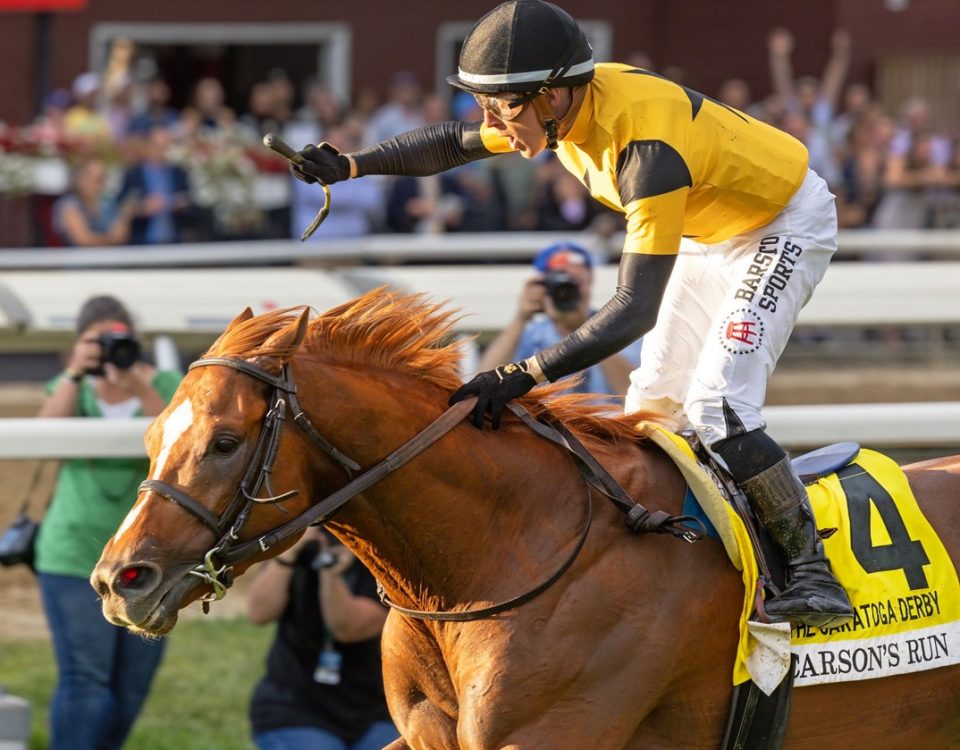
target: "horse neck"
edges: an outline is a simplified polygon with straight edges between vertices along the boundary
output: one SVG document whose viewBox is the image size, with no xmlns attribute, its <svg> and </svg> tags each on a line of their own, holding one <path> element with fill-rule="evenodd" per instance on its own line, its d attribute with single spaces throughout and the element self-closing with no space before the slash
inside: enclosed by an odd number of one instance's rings
<svg viewBox="0 0 960 750">
<path fill-rule="evenodd" d="M 502 567 L 515 563 L 527 572 L 525 580 L 534 580 L 555 562 L 582 525 L 584 488 L 570 465 L 574 480 L 562 488 L 548 479 L 557 476 L 557 450 L 522 426 L 511 422 L 498 432 L 479 431 L 464 421 L 404 467 L 391 474 L 349 502 L 329 526 L 374 573 L 394 601 L 416 607 L 445 608 L 469 598 L 484 599 L 517 592 Z M 427 426 L 445 411 L 447 392 L 409 377 L 383 372 L 361 373 L 333 367 L 311 367 L 297 387 L 306 412 L 332 443 L 368 470 Z M 329 408 L 329 394 L 336 394 L 337 408 Z M 328 491 L 334 489 L 320 480 L 317 484 Z"/>
</svg>

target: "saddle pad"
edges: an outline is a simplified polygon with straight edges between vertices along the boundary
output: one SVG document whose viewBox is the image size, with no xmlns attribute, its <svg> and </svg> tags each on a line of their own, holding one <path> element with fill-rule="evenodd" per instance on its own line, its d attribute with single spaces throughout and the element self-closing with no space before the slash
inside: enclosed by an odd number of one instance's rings
<svg viewBox="0 0 960 750">
<path fill-rule="evenodd" d="M 840 628 L 826 630 L 793 626 L 791 651 L 797 656 L 794 683 L 798 686 L 876 678 L 960 663 L 960 583 L 949 555 L 919 507 L 904 473 L 894 461 L 876 452 L 862 449 L 852 464 L 808 487 L 819 528 L 841 529 L 824 541 L 825 551 L 838 578 L 852 599 L 855 615 L 853 622 Z"/>
<path fill-rule="evenodd" d="M 689 445 L 684 438 L 655 422 L 639 422 L 636 429 L 662 449 L 674 462 L 686 481 L 690 490 L 712 524 L 735 568 L 742 571 L 743 565 L 740 546 L 730 517 L 738 518 L 715 484 L 700 464 Z M 744 549 L 749 551 L 751 547 L 749 543 Z"/>
<path fill-rule="evenodd" d="M 769 696 L 789 669 L 791 654 L 795 655 L 795 686 L 876 678 L 960 663 L 960 583 L 948 553 L 920 509 L 904 473 L 894 461 L 875 451 L 861 449 L 852 463 L 807 487 L 819 529 L 838 529 L 824 540 L 824 549 L 836 575 L 850 596 L 856 613 L 852 623 L 837 629 L 816 629 L 785 623 L 764 624 L 750 619 L 754 614 L 754 592 L 759 573 L 751 544 L 743 522 L 710 479 L 683 438 L 650 421 L 637 427 L 672 458 L 715 528 L 734 566 L 741 571 L 745 591 L 733 680 L 735 685 L 751 679 Z"/>
</svg>

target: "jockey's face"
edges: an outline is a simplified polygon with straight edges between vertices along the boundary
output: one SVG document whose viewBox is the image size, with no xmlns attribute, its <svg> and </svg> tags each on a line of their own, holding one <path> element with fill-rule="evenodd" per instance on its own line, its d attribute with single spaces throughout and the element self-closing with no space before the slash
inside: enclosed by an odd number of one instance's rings
<svg viewBox="0 0 960 750">
<path fill-rule="evenodd" d="M 512 148 L 518 151 L 526 158 L 533 158 L 540 154 L 547 146 L 547 139 L 544 129 L 544 123 L 534 102 L 511 106 L 511 102 L 517 99 L 519 95 L 510 93 L 499 96 L 475 96 L 484 113 L 484 124 L 508 138 Z M 541 97 L 558 121 L 569 111 L 572 100 L 569 88 L 550 88 Z"/>
<path fill-rule="evenodd" d="M 546 137 L 535 108 L 530 102 L 519 107 L 510 107 L 509 100 L 516 98 L 513 94 L 502 97 L 490 98 L 497 105 L 487 106 L 481 103 L 484 113 L 484 124 L 507 138 L 512 149 L 520 152 L 524 158 L 533 158 L 542 152 L 546 146 Z"/>
</svg>

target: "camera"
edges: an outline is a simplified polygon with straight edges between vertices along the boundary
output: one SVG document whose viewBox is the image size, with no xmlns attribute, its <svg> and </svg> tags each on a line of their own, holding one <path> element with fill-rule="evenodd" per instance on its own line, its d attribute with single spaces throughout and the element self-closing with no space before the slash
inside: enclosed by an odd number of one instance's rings
<svg viewBox="0 0 960 750">
<path fill-rule="evenodd" d="M 98 375 L 103 375 L 103 363 L 109 363 L 121 370 L 128 369 L 141 359 L 142 353 L 140 342 L 129 332 L 105 332 L 97 338 L 102 348 L 101 365 L 97 369 L 91 370 L 89 374 Z"/>
<path fill-rule="evenodd" d="M 557 310 L 564 312 L 575 310 L 581 301 L 581 294 L 579 286 L 573 277 L 565 271 L 559 270 L 550 270 L 545 273 L 543 281 L 547 292 Z"/>
</svg>

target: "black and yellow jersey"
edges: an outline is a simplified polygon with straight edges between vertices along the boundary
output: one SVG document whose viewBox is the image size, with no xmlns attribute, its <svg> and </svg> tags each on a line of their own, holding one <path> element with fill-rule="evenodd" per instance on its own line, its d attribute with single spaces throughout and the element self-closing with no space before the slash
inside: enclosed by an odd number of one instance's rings
<svg viewBox="0 0 960 750">
<path fill-rule="evenodd" d="M 642 69 L 613 63 L 599 64 L 570 130 L 561 140 L 556 152 L 563 165 L 581 180 L 595 199 L 627 215 L 627 237 L 623 252 L 651 254 L 677 254 L 682 236 L 710 245 L 769 223 L 785 206 L 806 177 L 808 156 L 805 146 L 786 133 L 716 101 Z M 510 150 L 507 139 L 484 125 L 480 133 L 485 149 L 496 154 Z"/>
</svg>

